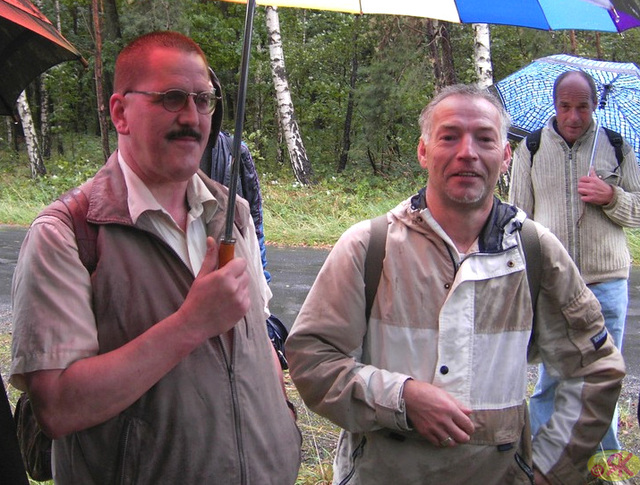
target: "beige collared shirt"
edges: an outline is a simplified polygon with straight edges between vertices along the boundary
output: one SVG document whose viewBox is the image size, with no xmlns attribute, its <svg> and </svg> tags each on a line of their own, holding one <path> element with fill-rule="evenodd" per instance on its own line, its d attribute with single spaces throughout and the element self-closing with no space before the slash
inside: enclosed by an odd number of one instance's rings
<svg viewBox="0 0 640 485">
<path fill-rule="evenodd" d="M 135 226 L 140 218 L 148 220 L 158 232 L 162 238 L 179 256 L 195 276 L 200 269 L 206 252 L 206 225 L 211 219 L 216 210 L 218 203 L 199 178 L 195 175 L 189 180 L 187 188 L 187 199 L 189 207 L 186 233 L 181 229 L 171 216 L 157 201 L 149 189 L 125 162 L 120 152 L 118 152 L 118 161 L 123 173 L 128 192 L 128 201 L 129 211 Z"/>
</svg>

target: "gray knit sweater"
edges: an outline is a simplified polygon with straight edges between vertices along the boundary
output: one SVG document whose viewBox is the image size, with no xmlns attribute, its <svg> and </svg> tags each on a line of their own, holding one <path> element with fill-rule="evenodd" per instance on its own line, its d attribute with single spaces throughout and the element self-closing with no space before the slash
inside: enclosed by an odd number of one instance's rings
<svg viewBox="0 0 640 485">
<path fill-rule="evenodd" d="M 509 201 L 522 208 L 529 216 L 551 229 L 567 249 L 588 284 L 619 278 L 629 278 L 630 257 L 623 227 L 640 227 L 640 171 L 633 148 L 625 142 L 623 148 L 624 159 L 619 169 L 614 150 L 602 128 L 598 136 L 594 165 L 597 175 L 614 187 L 614 197 L 610 204 L 602 207 L 582 202 L 577 191 L 578 178 L 588 174 L 594 135 L 594 124 L 570 147 L 555 130 L 553 116 L 543 129 L 540 146 L 532 161 L 524 140 L 514 152 Z"/>
</svg>

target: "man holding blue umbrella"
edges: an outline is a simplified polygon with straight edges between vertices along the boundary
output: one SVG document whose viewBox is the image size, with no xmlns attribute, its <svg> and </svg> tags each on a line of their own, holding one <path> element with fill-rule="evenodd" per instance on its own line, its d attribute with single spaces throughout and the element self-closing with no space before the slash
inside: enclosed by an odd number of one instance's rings
<svg viewBox="0 0 640 485">
<path fill-rule="evenodd" d="M 564 245 L 579 269 L 584 280 L 600 302 L 607 330 L 616 346 L 622 351 L 622 346 L 628 299 L 627 284 L 630 266 L 630 258 L 623 227 L 640 227 L 640 172 L 632 147 L 618 135 L 606 130 L 593 121 L 593 113 L 598 103 L 598 93 L 593 79 L 583 71 L 566 71 L 556 78 L 553 91 L 555 114 L 539 133 L 530 135 L 516 150 L 514 155 L 509 200 L 524 210 L 529 216 L 551 229 Z M 545 426 L 554 410 L 555 391 L 558 384 L 558 371 L 541 366 L 539 379 L 530 402 L 532 432 L 535 436 L 540 428 Z M 606 450 L 620 450 L 620 445 L 617 438 L 617 409 L 612 423 L 600 446 Z"/>
</svg>

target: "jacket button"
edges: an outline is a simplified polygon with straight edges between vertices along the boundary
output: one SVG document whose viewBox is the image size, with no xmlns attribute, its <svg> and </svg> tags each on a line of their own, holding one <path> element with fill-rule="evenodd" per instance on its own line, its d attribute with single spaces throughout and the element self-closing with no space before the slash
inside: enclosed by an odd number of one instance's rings
<svg viewBox="0 0 640 485">
<path fill-rule="evenodd" d="M 507 262 L 507 266 L 510 268 L 514 267 L 515 265 L 514 261 L 511 260 Z"/>
<path fill-rule="evenodd" d="M 447 283 L 445 283 L 444 286 L 445 289 L 449 289 L 451 288 L 451 284 Z"/>
<path fill-rule="evenodd" d="M 444 375 L 448 374 L 449 370 L 447 366 L 446 365 L 442 365 L 440 369 L 440 373 Z"/>
</svg>

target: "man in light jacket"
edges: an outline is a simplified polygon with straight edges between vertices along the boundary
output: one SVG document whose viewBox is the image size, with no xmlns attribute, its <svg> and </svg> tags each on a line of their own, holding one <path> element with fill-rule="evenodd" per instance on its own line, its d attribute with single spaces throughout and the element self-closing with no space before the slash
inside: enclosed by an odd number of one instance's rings
<svg viewBox="0 0 640 485">
<path fill-rule="evenodd" d="M 286 344 L 292 377 L 308 407 L 343 427 L 334 462 L 334 483 L 371 485 L 392 483 L 435 484 L 567 484 L 583 483 L 588 461 L 610 421 L 624 374 L 623 358 L 607 336 L 597 300 L 586 287 L 569 255 L 552 233 L 533 222 L 540 243 L 541 277 L 535 319 L 520 233 L 526 215 L 515 207 L 501 202 L 492 194 L 499 175 L 507 170 L 512 152 L 506 138 L 508 118 L 499 100 L 476 88 L 459 85 L 446 88 L 422 111 L 418 160 L 429 173 L 427 186 L 387 214 L 386 258 L 368 322 L 365 315 L 364 262 L 370 239 L 370 222 L 362 222 L 349 229 L 333 248 L 304 303 Z M 562 411 L 552 416 L 552 424 L 532 442 L 526 410 L 527 352 L 559 370 Z"/>
<path fill-rule="evenodd" d="M 594 124 L 593 115 L 598 99 L 595 83 L 589 75 L 581 71 L 566 71 L 555 80 L 554 95 L 555 114 L 541 131 L 537 149 L 533 154 L 526 139 L 517 148 L 514 155 L 509 200 L 529 216 L 550 229 L 563 244 L 576 264 L 584 281 L 600 302 L 607 330 L 617 348 L 622 351 L 628 300 L 628 280 L 631 262 L 624 227 L 640 227 L 640 172 L 633 148 L 618 134 L 611 134 Z M 558 377 L 554 369 L 540 365 L 539 378 L 530 401 L 530 417 L 534 434 L 548 422 L 553 411 Z M 620 444 L 617 437 L 618 415 L 616 408 L 611 424 L 602 441 L 604 450 L 620 450 Z M 596 128 L 598 134 L 595 148 Z"/>
</svg>

